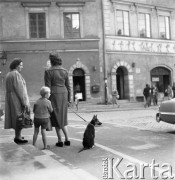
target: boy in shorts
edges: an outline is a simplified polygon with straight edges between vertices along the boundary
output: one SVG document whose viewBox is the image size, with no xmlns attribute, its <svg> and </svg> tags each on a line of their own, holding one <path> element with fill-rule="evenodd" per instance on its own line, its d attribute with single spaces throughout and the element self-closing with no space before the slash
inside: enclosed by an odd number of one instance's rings
<svg viewBox="0 0 175 180">
<path fill-rule="evenodd" d="M 51 103 L 48 99 L 50 96 L 50 88 L 43 86 L 40 91 L 40 93 L 41 97 L 38 99 L 34 105 L 33 109 L 34 115 L 34 130 L 33 141 L 33 145 L 35 146 L 37 139 L 39 131 L 39 127 L 41 126 L 41 130 L 42 138 L 44 146 L 44 149 L 48 149 L 51 148 L 47 145 L 46 130 L 47 129 L 50 116 L 50 114 L 53 110 Z"/>
</svg>

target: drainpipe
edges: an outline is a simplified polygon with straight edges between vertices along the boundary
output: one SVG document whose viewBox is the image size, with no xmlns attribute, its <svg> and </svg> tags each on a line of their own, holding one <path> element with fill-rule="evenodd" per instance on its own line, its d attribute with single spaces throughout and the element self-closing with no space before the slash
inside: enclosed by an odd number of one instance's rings
<svg viewBox="0 0 175 180">
<path fill-rule="evenodd" d="M 107 76 L 106 61 L 106 53 L 105 38 L 105 31 L 104 16 L 104 6 L 103 1 L 105 0 L 101 0 L 102 12 L 102 29 L 103 39 L 102 37 L 103 41 L 103 65 L 104 69 L 103 67 L 104 72 L 104 76 L 105 88 L 105 104 L 108 104 L 108 97 L 107 88 L 108 90 L 107 81 Z"/>
</svg>

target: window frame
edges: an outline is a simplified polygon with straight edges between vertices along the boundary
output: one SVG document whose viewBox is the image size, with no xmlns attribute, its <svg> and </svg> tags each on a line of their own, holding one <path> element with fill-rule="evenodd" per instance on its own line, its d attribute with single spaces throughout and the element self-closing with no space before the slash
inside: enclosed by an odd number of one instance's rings
<svg viewBox="0 0 175 180">
<path fill-rule="evenodd" d="M 33 7 L 29 8 L 31 7 L 26 7 L 25 9 L 26 25 L 26 35 L 27 39 L 36 40 L 48 39 L 49 38 L 49 34 L 48 21 L 48 7 L 43 7 L 39 8 L 41 7 L 35 7 L 37 8 Z M 45 13 L 45 19 L 46 23 L 45 21 L 46 31 L 46 37 L 44 38 L 31 38 L 30 35 L 30 26 L 29 19 L 30 21 L 29 16 L 30 13 Z"/>
<path fill-rule="evenodd" d="M 171 20 L 170 16 L 162 14 L 159 14 L 158 17 L 159 32 L 159 38 L 162 40 L 170 40 L 171 38 Z M 164 28 L 165 32 L 165 38 L 162 38 L 160 32 L 161 34 L 160 29 L 160 17 L 164 17 L 164 22 L 165 30 Z M 168 34 L 169 38 L 167 38 L 167 34 L 166 31 L 167 33 L 166 28 L 167 30 L 166 23 L 166 18 L 168 18 L 169 22 L 168 26 L 169 25 L 168 29 L 169 27 L 169 31 Z"/>
<path fill-rule="evenodd" d="M 151 23 L 151 14 L 150 13 L 142 12 L 138 12 L 137 16 L 138 14 L 138 32 L 139 38 L 152 38 L 152 33 L 151 28 L 152 30 Z M 139 22 L 139 16 L 140 14 L 144 15 L 144 18 L 145 22 L 144 20 L 146 33 L 145 35 L 146 35 L 145 37 L 141 37 L 140 35 Z M 147 28 L 148 28 L 147 25 L 146 15 L 149 15 L 149 29 L 150 37 L 147 36 Z"/>
<path fill-rule="evenodd" d="M 29 33 L 30 39 L 45 39 L 46 37 L 46 14 L 44 13 L 32 13 L 34 12 L 31 13 L 30 11 L 29 16 Z M 44 24 L 45 22 L 44 26 L 45 30 L 44 29 L 45 33 L 44 31 L 45 34 L 45 37 L 39 37 L 41 32 L 39 30 L 39 24 L 40 26 L 39 21 L 39 15 L 40 15 L 43 14 L 44 16 L 44 22 L 45 20 Z M 35 15 L 36 25 L 35 23 L 36 27 L 36 37 L 32 37 L 32 33 L 31 28 L 32 28 L 31 23 L 31 19 L 32 21 L 31 16 L 31 15 Z"/>
<path fill-rule="evenodd" d="M 63 12 L 63 16 L 64 30 L 64 38 L 67 39 L 77 39 L 81 38 L 81 33 L 80 20 L 80 13 L 78 12 Z M 79 16 L 79 20 L 78 18 L 79 22 L 79 33 L 78 31 L 79 37 L 73 37 L 73 29 L 71 32 L 71 37 L 65 37 L 65 21 L 64 20 L 65 14 L 70 14 L 71 16 L 71 25 L 73 23 L 72 18 L 73 14 L 78 14 Z"/>
<path fill-rule="evenodd" d="M 129 10 L 121 9 L 117 9 L 116 7 L 115 12 L 115 28 L 116 36 L 126 37 L 130 37 L 131 36 L 130 27 L 130 11 Z M 125 28 L 124 23 L 125 25 L 124 18 L 124 12 L 127 12 L 128 16 L 128 35 L 124 34 L 122 35 L 118 35 L 118 29 L 117 25 L 118 27 L 117 22 L 117 11 L 121 11 L 122 12 L 122 16 L 123 30 L 123 34 L 125 32 Z"/>
<path fill-rule="evenodd" d="M 83 33 L 83 7 L 60 7 L 60 18 L 61 24 L 60 28 L 61 36 L 63 39 L 75 39 L 77 38 L 65 38 L 64 33 L 64 13 L 79 13 L 79 20 L 80 26 L 79 24 L 80 28 L 80 37 L 78 38 L 76 39 L 79 39 L 83 38 L 84 34 Z"/>
</svg>

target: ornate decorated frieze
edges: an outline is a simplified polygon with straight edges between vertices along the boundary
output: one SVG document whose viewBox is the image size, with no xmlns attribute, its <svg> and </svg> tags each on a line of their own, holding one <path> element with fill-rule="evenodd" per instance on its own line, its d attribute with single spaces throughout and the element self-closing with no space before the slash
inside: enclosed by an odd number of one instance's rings
<svg viewBox="0 0 175 180">
<path fill-rule="evenodd" d="M 123 52 L 121 51 L 128 52 L 136 52 L 141 53 L 145 52 L 150 53 L 160 53 L 175 54 L 175 41 L 167 41 L 151 39 L 132 38 L 121 37 L 111 36 L 107 36 L 106 41 L 106 50 L 109 51 L 114 51 Z"/>
</svg>

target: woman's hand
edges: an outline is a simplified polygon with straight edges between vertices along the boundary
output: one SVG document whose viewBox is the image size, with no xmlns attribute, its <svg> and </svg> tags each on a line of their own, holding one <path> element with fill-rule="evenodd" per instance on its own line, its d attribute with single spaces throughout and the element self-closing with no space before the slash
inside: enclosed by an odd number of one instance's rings
<svg viewBox="0 0 175 180">
<path fill-rule="evenodd" d="M 72 102 L 70 101 L 68 101 L 68 107 L 70 107 Z"/>
<path fill-rule="evenodd" d="M 30 113 L 30 105 L 25 105 L 25 109 L 27 113 Z"/>
</svg>

